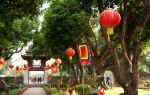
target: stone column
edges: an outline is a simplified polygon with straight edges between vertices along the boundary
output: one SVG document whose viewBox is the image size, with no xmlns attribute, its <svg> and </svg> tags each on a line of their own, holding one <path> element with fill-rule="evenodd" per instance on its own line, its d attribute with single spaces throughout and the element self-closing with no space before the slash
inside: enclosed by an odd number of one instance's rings
<svg viewBox="0 0 150 95">
<path fill-rule="evenodd" d="M 47 84 L 48 82 L 48 71 L 46 69 L 44 72 L 44 79 L 43 84 Z"/>
<path fill-rule="evenodd" d="M 29 83 L 29 72 L 30 71 L 26 70 L 24 71 L 23 72 L 24 80 L 23 80 L 25 85 L 28 85 Z"/>
</svg>

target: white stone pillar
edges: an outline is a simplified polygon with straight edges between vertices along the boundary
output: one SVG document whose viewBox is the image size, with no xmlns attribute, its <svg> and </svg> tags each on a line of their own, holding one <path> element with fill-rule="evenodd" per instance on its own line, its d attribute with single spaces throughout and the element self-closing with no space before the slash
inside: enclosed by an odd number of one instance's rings
<svg viewBox="0 0 150 95">
<path fill-rule="evenodd" d="M 47 84 L 48 82 L 48 71 L 46 69 L 44 72 L 44 79 L 43 84 Z"/>
<path fill-rule="evenodd" d="M 27 70 L 23 71 L 24 80 L 24 84 L 27 85 L 29 84 L 29 72 L 30 71 Z"/>
</svg>

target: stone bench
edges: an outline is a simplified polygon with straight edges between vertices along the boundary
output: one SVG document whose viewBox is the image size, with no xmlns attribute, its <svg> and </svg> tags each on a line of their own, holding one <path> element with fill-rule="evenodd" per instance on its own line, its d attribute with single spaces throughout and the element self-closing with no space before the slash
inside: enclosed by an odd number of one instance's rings
<svg viewBox="0 0 150 95">
<path fill-rule="evenodd" d="M 9 90 L 10 86 L 8 86 L 6 82 L 4 80 L 0 80 L 0 82 L 3 86 L 5 90 L 6 95 L 9 95 Z"/>
</svg>

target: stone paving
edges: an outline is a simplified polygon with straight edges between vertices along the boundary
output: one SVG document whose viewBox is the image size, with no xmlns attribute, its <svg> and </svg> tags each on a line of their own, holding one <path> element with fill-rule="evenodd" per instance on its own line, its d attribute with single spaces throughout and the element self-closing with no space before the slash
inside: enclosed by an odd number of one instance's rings
<svg viewBox="0 0 150 95">
<path fill-rule="evenodd" d="M 23 94 L 20 95 L 48 95 L 43 88 L 39 87 L 32 87 L 28 88 Z"/>
</svg>

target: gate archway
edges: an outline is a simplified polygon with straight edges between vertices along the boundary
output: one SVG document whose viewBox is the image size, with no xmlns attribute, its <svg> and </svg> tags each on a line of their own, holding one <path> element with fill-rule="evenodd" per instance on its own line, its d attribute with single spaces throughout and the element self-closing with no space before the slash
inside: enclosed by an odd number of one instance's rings
<svg viewBox="0 0 150 95">
<path fill-rule="evenodd" d="M 29 70 L 24 71 L 23 78 L 24 76 L 24 84 L 27 85 L 29 84 L 29 72 L 32 71 L 43 71 L 44 73 L 43 80 L 43 84 L 47 84 L 48 82 L 48 76 L 47 71 L 44 70 L 45 65 L 47 60 L 48 60 L 46 56 L 41 56 L 33 57 L 32 55 L 26 54 L 21 56 L 23 57 L 22 58 L 28 62 L 28 64 Z"/>
</svg>

